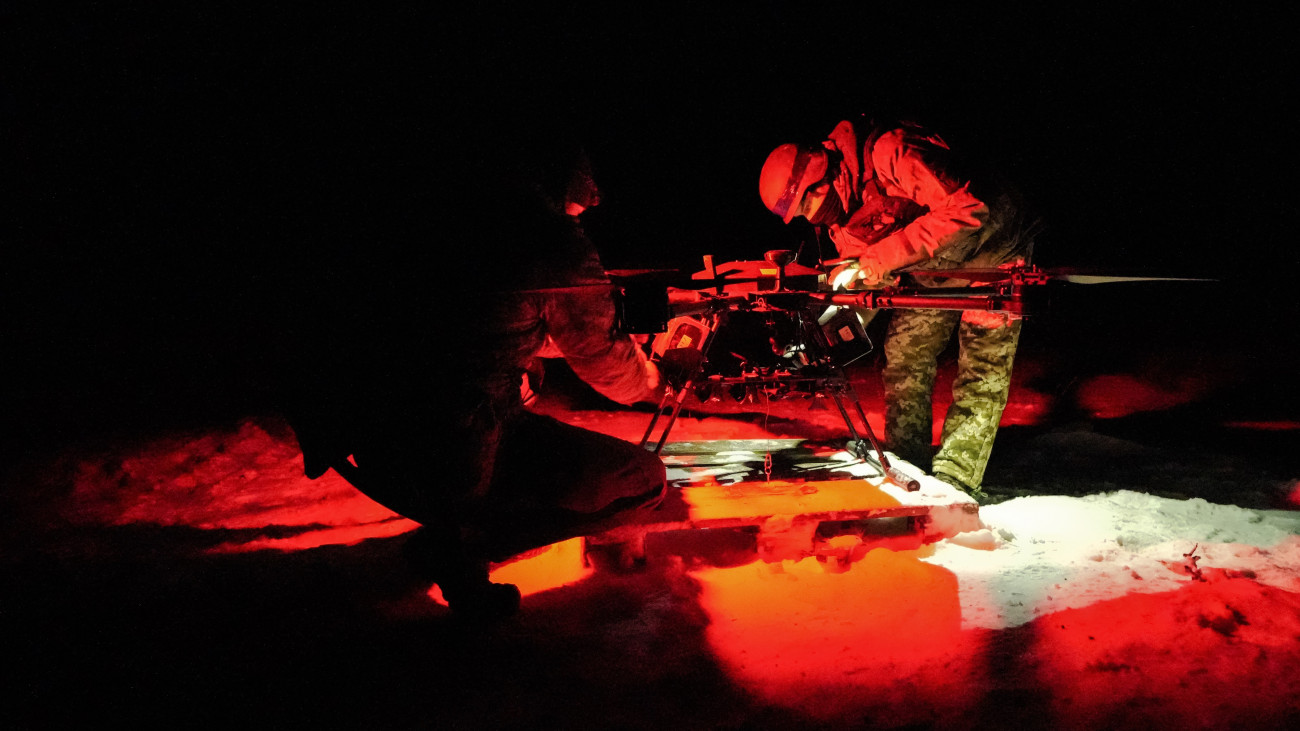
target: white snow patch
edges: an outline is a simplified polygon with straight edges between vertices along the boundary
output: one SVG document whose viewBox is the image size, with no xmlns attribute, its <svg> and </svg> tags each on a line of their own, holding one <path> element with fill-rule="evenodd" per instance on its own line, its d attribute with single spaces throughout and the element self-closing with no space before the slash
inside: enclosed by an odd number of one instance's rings
<svg viewBox="0 0 1300 731">
<path fill-rule="evenodd" d="M 1194 579 L 1187 569 L 1190 555 L 1198 559 L 1190 565 L 1202 571 L 1232 571 L 1289 591 L 1300 591 L 1300 514 L 1286 511 L 1248 510 L 1236 506 L 1213 504 L 1201 499 L 1173 500 L 1127 490 L 1083 497 L 1043 496 L 1021 498 L 982 508 L 981 517 L 988 530 L 963 534 L 939 543 L 928 562 L 947 568 L 959 576 L 963 621 L 967 627 L 996 629 L 1020 625 L 1044 614 L 1137 593 L 1173 590 Z"/>
</svg>

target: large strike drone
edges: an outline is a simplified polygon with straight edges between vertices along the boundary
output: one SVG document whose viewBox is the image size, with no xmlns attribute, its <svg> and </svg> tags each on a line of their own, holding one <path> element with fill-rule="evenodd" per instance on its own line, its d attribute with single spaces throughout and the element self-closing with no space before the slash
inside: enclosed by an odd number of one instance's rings
<svg viewBox="0 0 1300 731">
<path fill-rule="evenodd" d="M 608 272 L 618 292 L 620 327 L 629 333 L 656 334 L 651 353 L 669 384 L 641 442 L 659 454 L 688 396 L 704 400 L 807 397 L 829 397 L 842 415 L 850 436 L 849 450 L 877 467 L 886 478 L 909 490 L 919 489 L 918 481 L 891 466 L 869 424 L 859 399 L 842 368 L 872 350 L 858 311 L 888 309 L 981 310 L 1023 317 L 1034 313 L 1049 282 L 1096 283 L 1151 280 L 1168 278 L 1097 276 L 1077 273 L 1047 272 L 1036 267 L 1020 265 L 988 269 L 928 270 L 913 272 L 918 283 L 936 281 L 944 286 L 911 284 L 859 290 L 836 288 L 825 271 L 796 264 L 793 250 L 767 251 L 762 261 L 738 261 L 715 266 L 710 256 L 704 257 L 705 268 L 689 277 L 661 270 L 619 270 Z M 652 436 L 666 412 L 667 418 L 657 439 Z M 727 347 L 717 347 L 730 336 Z"/>
</svg>

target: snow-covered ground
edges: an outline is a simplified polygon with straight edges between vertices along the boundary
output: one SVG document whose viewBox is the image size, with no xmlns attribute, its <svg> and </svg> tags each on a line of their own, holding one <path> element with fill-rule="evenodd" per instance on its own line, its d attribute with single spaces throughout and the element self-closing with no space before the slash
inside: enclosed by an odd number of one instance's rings
<svg viewBox="0 0 1300 731">
<path fill-rule="evenodd" d="M 979 510 L 984 528 L 925 545 L 849 535 L 831 539 L 845 560 L 806 559 L 765 562 L 734 535 L 652 542 L 646 567 L 626 573 L 583 565 L 577 544 L 562 544 L 501 568 L 498 579 L 518 582 L 527 594 L 519 616 L 497 627 L 465 626 L 435 600 L 437 593 L 403 573 L 399 545 L 412 524 L 365 498 L 333 474 L 307 481 L 291 431 L 268 416 L 75 450 L 10 473 L 2 565 L 6 671 L 20 727 L 51 727 L 72 719 L 150 726 L 309 724 L 376 727 L 813 727 L 828 723 L 886 727 L 1064 727 L 1287 728 L 1300 720 L 1300 512 L 1286 508 L 1300 486 L 1221 455 L 1184 453 L 1078 428 L 1044 428 L 1012 441 L 990 483 L 997 501 Z M 675 439 L 827 437 L 836 427 L 828 414 L 788 410 L 761 414 L 690 414 L 675 427 Z M 587 408 L 553 398 L 544 410 L 579 425 L 635 440 L 645 426 L 645 412 Z M 1253 504 L 1271 490 L 1274 507 L 1171 494 L 1178 474 L 1196 475 L 1185 493 L 1203 494 L 1215 479 L 1231 480 Z M 1090 478 L 1070 468 L 1106 456 L 1107 470 Z M 1141 483 L 1163 465 L 1161 489 L 1145 492 Z M 1019 407 L 1033 412 L 1033 393 Z"/>
<path fill-rule="evenodd" d="M 989 531 L 987 543 L 970 545 L 989 549 L 984 556 L 961 549 L 965 535 L 941 545 L 929 561 L 963 576 L 963 620 L 967 626 L 997 629 L 1013 627 L 1064 609 L 1080 608 L 1136 593 L 1153 593 L 1177 590 L 1192 580 L 1244 578 L 1287 591 L 1300 593 L 1300 512 L 1256 510 L 1209 503 L 1202 499 L 1174 500 L 1123 490 L 1081 497 L 1051 496 L 1022 497 L 984 508 L 980 514 Z"/>
</svg>

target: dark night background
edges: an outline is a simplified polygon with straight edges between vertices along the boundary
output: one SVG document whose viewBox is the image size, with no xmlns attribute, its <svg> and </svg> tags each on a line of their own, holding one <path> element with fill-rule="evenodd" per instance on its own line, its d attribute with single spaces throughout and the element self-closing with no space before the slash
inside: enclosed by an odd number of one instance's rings
<svg viewBox="0 0 1300 731">
<path fill-rule="evenodd" d="M 956 148 L 981 151 L 1020 184 L 1047 224 L 1036 250 L 1039 264 L 1217 278 L 1215 284 L 1123 285 L 1065 293 L 1021 348 L 1060 362 L 1059 382 L 1134 367 L 1163 353 L 1188 372 L 1213 371 L 1236 415 L 1294 419 L 1297 314 L 1293 135 L 1285 111 L 1294 95 L 1294 50 L 1283 20 L 1264 11 L 1160 5 L 1166 12 L 979 8 L 940 12 L 889 5 L 767 2 L 718 6 L 559 3 L 525 10 L 488 3 L 470 11 L 395 12 L 360 3 L 136 3 L 71 5 L 19 1 L 0 10 L 0 128 L 3 180 L 5 410 L 11 450 L 51 444 L 115 426 L 150 426 L 262 408 L 259 372 L 291 338 L 263 308 L 313 288 L 347 287 L 336 269 L 354 261 L 403 269 L 435 263 L 430 289 L 455 282 L 459 257 L 490 250 L 500 233 L 488 219 L 407 250 L 392 221 L 416 189 L 438 191 L 437 218 L 485 194 L 472 172 L 439 160 L 459 145 L 519 145 L 548 124 L 565 124 L 589 149 L 605 198 L 588 223 L 609 267 L 696 267 L 703 253 L 725 260 L 758 258 L 768 248 L 798 248 L 808 231 L 779 223 L 757 199 L 757 173 L 768 151 L 784 141 L 821 139 L 837 120 L 856 113 L 909 115 L 941 131 Z"/>
</svg>

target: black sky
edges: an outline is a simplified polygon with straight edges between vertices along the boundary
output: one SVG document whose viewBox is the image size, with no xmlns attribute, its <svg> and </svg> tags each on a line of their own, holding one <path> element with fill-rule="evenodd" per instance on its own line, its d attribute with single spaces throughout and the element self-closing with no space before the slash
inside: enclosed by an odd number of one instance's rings
<svg viewBox="0 0 1300 731">
<path fill-rule="evenodd" d="M 0 99 L 6 245 L 5 313 L 10 404 L 99 398 L 119 381 L 155 383 L 207 378 L 228 366 L 214 346 L 260 320 L 243 297 L 330 246 L 361 249 L 384 231 L 355 222 L 377 220 L 404 188 L 440 174 L 436 151 L 460 138 L 484 144 L 474 125 L 485 119 L 571 124 L 591 153 L 606 196 L 589 225 L 609 266 L 694 266 L 702 254 L 755 259 L 766 249 L 798 246 L 806 232 L 783 226 L 763 209 L 756 193 L 757 172 L 770 148 L 785 141 L 821 138 L 839 118 L 860 113 L 911 116 L 991 158 L 1019 183 L 1048 224 L 1036 254 L 1047 265 L 1153 270 L 1220 278 L 1229 285 L 1202 299 L 1174 298 L 1170 321 L 1201 317 L 1207 341 L 1235 336 L 1224 327 L 1245 322 L 1244 346 L 1286 352 L 1294 340 L 1264 341 L 1278 329 L 1260 322 L 1291 317 L 1300 256 L 1294 244 L 1293 143 L 1287 116 L 1295 60 L 1284 22 L 1264 11 L 1183 9 L 1109 11 L 1093 6 L 1025 12 L 974 6 L 939 14 L 890 5 L 820 3 L 648 4 L 637 9 L 573 2 L 528 10 L 482 2 L 472 11 L 385 12 L 370 3 L 125 3 L 120 7 L 19 1 L 1 11 L 4 78 Z M 468 198 L 480 194 L 471 175 L 438 184 Z M 447 246 L 445 276 L 454 276 L 455 246 Z"/>
</svg>

